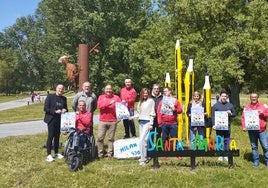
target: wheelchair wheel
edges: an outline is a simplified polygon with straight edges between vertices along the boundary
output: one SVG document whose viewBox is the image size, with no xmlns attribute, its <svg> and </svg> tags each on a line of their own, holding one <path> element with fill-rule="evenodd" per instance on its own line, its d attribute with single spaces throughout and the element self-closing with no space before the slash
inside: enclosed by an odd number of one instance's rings
<svg viewBox="0 0 268 188">
<path fill-rule="evenodd" d="M 96 149 L 94 136 L 90 136 L 89 140 L 90 146 L 89 150 L 90 148 L 90 153 L 89 154 L 90 160 L 94 160 L 96 157 Z"/>
<path fill-rule="evenodd" d="M 66 141 L 63 154 L 66 159 L 68 152 L 69 148 L 70 149 L 72 142 L 72 138 L 71 137 Z"/>
<path fill-rule="evenodd" d="M 69 165 L 69 170 L 72 172 L 77 171 L 80 166 L 80 161 L 78 157 L 79 156 L 76 156 L 72 157 L 72 159 L 68 162 L 70 162 Z"/>
</svg>

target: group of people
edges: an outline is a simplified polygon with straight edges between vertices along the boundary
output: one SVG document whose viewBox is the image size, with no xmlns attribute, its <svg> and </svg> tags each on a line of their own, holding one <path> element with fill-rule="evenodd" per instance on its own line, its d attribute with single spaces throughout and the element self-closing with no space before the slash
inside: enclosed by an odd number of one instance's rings
<svg viewBox="0 0 268 188">
<path fill-rule="evenodd" d="M 106 85 L 104 89 L 104 93 L 97 97 L 91 90 L 91 83 L 87 82 L 83 83 L 82 91 L 76 94 L 73 100 L 72 107 L 76 114 L 76 126 L 80 131 L 84 128 L 88 128 L 88 134 L 93 134 L 93 114 L 97 107 L 99 110 L 99 118 L 97 138 L 98 156 L 100 158 L 107 157 L 111 159 L 113 155 L 113 145 L 118 121 L 116 115 L 116 102 L 122 102 L 126 103 L 130 115 L 129 119 L 123 120 L 125 131 L 124 139 L 130 138 L 130 133 L 133 138 L 137 136 L 133 119 L 137 117 L 139 125 L 139 143 L 141 156 L 138 163 L 143 166 L 150 160 L 147 156 L 148 142 L 148 135 L 150 131 L 158 131 L 157 138 L 162 137 L 163 143 L 170 138 L 177 138 L 178 126 L 178 115 L 183 112 L 182 106 L 176 98 L 172 96 L 172 90 L 168 87 L 164 87 L 162 96 L 159 84 L 154 84 L 151 92 L 149 88 L 144 88 L 140 91 L 138 104 L 134 115 L 134 104 L 138 93 L 133 88 L 131 79 L 125 79 L 125 86 L 120 91 L 120 95 L 116 95 L 111 84 Z M 49 94 L 46 99 L 44 107 L 45 115 L 44 121 L 48 124 L 47 151 L 47 161 L 51 162 L 56 158 L 64 158 L 58 151 L 60 132 L 60 115 L 68 111 L 66 97 L 63 96 L 64 85 L 57 85 L 55 94 Z M 266 164 L 268 168 L 268 136 L 266 130 L 266 118 L 268 118 L 268 110 L 262 103 L 258 101 L 258 94 L 253 92 L 250 96 L 251 103 L 244 110 L 254 109 L 258 110 L 260 123 L 260 130 L 248 130 L 249 137 L 253 154 L 253 166 L 258 166 L 260 161 L 258 151 L 258 138 L 263 149 Z M 212 122 L 210 126 L 216 130 L 216 134 L 226 138 L 230 138 L 231 132 L 231 120 L 236 114 L 234 107 L 228 100 L 228 93 L 223 89 L 219 96 L 219 100 L 212 106 Z M 193 95 L 186 112 L 191 120 L 191 113 L 193 108 L 200 107 L 204 107 L 204 126 L 189 125 L 190 135 L 190 148 L 193 149 L 196 136 L 198 134 L 202 140 L 206 135 L 205 129 L 209 123 L 205 106 L 200 92 L 196 91 Z M 215 124 L 215 114 L 217 111 L 224 112 L 228 115 L 228 130 L 218 130 Z M 104 144 L 104 139 L 107 133 L 108 140 L 108 149 L 105 153 Z M 241 118 L 243 130 L 246 131 L 245 126 L 244 113 L 243 111 Z M 55 154 L 52 158 L 51 151 L 51 147 L 54 139 L 54 148 Z M 159 167 L 158 158 L 154 158 L 154 166 Z M 219 160 L 228 159 L 219 156 Z"/>
<path fill-rule="evenodd" d="M 36 102 L 40 102 L 39 103 L 41 102 L 41 97 L 40 93 L 35 94 L 32 90 L 30 93 L 30 99 L 32 103 L 34 103 L 36 99 Z M 19 98 L 22 98 L 22 92 L 20 93 L 21 97 Z"/>
</svg>

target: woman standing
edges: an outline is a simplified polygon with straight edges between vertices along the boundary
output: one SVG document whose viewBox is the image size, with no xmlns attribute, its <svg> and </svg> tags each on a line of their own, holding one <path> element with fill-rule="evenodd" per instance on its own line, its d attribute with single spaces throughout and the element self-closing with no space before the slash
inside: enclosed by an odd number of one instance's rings
<svg viewBox="0 0 268 188">
<path fill-rule="evenodd" d="M 155 115 L 155 103 L 153 99 L 151 99 L 150 93 L 149 89 L 145 88 L 143 88 L 140 93 L 140 97 L 137 108 L 137 114 L 129 119 L 133 119 L 133 117 L 137 117 L 138 118 L 139 126 L 140 139 L 139 141 L 141 154 L 141 158 L 139 160 L 139 165 L 144 166 L 148 160 L 147 158 L 148 140 L 148 135 L 150 130 L 153 129 L 153 123 Z"/>
<path fill-rule="evenodd" d="M 194 143 L 196 136 L 196 134 L 200 135 L 200 139 L 203 140 L 205 136 L 205 124 L 201 126 L 196 126 L 192 124 L 191 123 L 189 127 L 190 131 L 190 138 L 191 146 L 190 144 L 191 149 L 194 149 Z M 191 114 L 193 109 L 196 108 L 204 108 L 204 104 L 202 103 L 201 96 L 200 92 L 196 91 L 195 91 L 192 97 L 192 99 L 190 103 L 188 104 L 187 113 L 188 117 L 191 118 Z M 206 114 L 205 112 L 204 115 Z M 205 118 L 204 121 L 205 123 Z"/>
</svg>

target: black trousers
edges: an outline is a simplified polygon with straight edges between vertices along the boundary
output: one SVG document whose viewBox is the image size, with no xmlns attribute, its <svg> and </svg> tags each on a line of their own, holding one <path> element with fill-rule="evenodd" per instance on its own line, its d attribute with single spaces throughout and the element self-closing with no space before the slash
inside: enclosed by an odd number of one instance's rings
<svg viewBox="0 0 268 188">
<path fill-rule="evenodd" d="M 53 146 L 54 144 L 54 149 L 55 153 L 58 153 L 59 146 L 60 130 L 60 119 L 58 119 L 54 118 L 47 126 L 48 126 L 48 134 L 46 146 L 47 150 L 47 155 L 51 154 L 52 147 L 52 143 L 54 140 Z"/>
</svg>

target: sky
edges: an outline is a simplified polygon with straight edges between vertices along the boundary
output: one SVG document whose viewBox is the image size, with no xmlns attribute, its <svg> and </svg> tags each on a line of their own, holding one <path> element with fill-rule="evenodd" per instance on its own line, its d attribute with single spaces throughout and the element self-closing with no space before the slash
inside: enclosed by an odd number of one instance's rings
<svg viewBox="0 0 268 188">
<path fill-rule="evenodd" d="M 22 17 L 26 17 L 29 15 L 35 14 L 34 13 L 38 6 L 38 3 L 42 1 L 40 0 L 0 0 L 0 32 L 3 32 L 4 29 L 11 26 L 16 23 L 16 19 Z"/>
</svg>

